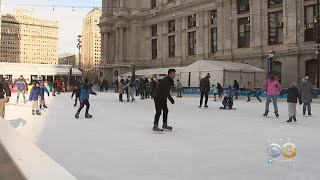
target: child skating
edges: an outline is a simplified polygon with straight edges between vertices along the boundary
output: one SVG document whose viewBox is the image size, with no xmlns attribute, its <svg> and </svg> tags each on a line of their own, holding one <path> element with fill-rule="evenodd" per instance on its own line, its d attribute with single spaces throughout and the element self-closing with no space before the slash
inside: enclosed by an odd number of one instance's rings
<svg viewBox="0 0 320 180">
<path fill-rule="evenodd" d="M 215 85 L 211 85 L 213 86 L 210 88 L 211 93 L 214 95 L 214 101 L 217 101 L 217 98 L 216 97 L 218 93 L 218 90 L 216 86 Z"/>
<path fill-rule="evenodd" d="M 74 106 L 77 106 L 78 99 L 80 104 L 81 104 L 80 97 L 81 89 L 76 85 L 74 88 L 71 98 L 71 100 L 74 96 L 75 94 L 75 102 Z"/>
<path fill-rule="evenodd" d="M 223 107 L 220 107 L 220 109 L 225 109 L 225 110 L 229 109 L 229 110 L 233 109 L 233 99 L 232 95 L 226 93 L 224 96 L 223 101 L 222 100 Z"/>
<path fill-rule="evenodd" d="M 45 100 L 44 95 L 46 91 L 47 94 L 49 98 L 50 94 L 48 90 L 44 85 L 43 80 L 40 84 L 40 95 L 39 93 L 40 101 L 40 110 L 43 106 L 43 108 L 47 108 L 46 103 L 45 105 Z"/>
<path fill-rule="evenodd" d="M 294 123 L 295 122 L 297 121 L 296 116 L 297 112 L 296 107 L 298 101 L 296 100 L 298 99 L 301 106 L 302 103 L 301 98 L 301 94 L 300 96 L 299 90 L 296 84 L 294 83 L 293 82 L 290 86 L 290 88 L 288 90 L 288 98 L 287 96 L 288 108 L 289 120 L 286 122 L 291 123 L 293 119 Z"/>
<path fill-rule="evenodd" d="M 41 114 L 38 108 L 38 101 L 40 93 L 40 84 L 38 81 L 32 88 L 30 93 L 29 96 L 29 101 L 31 101 L 32 105 L 32 113 L 33 115 L 38 114 L 36 115 L 41 115 Z"/>
<path fill-rule="evenodd" d="M 90 86 L 89 79 L 85 79 L 84 83 L 85 84 L 81 86 L 80 99 L 81 103 L 79 108 L 75 116 L 78 120 L 79 116 L 79 115 L 84 106 L 86 105 L 85 118 L 92 118 L 92 115 L 89 114 L 90 103 L 89 102 L 89 96 L 90 94 L 97 95 L 96 93 L 91 90 Z"/>
</svg>

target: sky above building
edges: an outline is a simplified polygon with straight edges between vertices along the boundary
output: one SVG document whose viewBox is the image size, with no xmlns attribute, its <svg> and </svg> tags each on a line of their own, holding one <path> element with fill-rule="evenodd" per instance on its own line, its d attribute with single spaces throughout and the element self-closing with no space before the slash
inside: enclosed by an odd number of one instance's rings
<svg viewBox="0 0 320 180">
<path fill-rule="evenodd" d="M 74 53 L 78 52 L 77 47 L 77 37 L 82 31 L 82 25 L 83 17 L 94 7 L 101 7 L 102 0 L 26 0 L 2 0 L 2 14 L 10 13 L 14 13 L 18 9 L 24 9 L 33 10 L 36 16 L 41 19 L 46 19 L 54 21 L 58 21 L 59 25 L 59 53 Z"/>
</svg>

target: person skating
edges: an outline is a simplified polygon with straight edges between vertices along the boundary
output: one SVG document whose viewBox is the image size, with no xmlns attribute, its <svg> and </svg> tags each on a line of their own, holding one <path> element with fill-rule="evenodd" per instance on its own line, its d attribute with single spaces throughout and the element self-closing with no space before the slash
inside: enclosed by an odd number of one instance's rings
<svg viewBox="0 0 320 180">
<path fill-rule="evenodd" d="M 47 94 L 49 98 L 50 94 L 48 90 L 44 84 L 43 81 L 41 81 L 40 86 L 39 99 L 40 97 L 40 110 L 42 107 L 47 108 L 47 105 L 45 103 L 45 99 L 44 95 L 46 91 Z"/>
<path fill-rule="evenodd" d="M 147 79 L 149 78 L 145 78 L 145 98 L 148 98 L 146 99 L 150 98 L 151 89 L 149 80 Z"/>
<path fill-rule="evenodd" d="M 201 93 L 200 98 L 200 105 L 199 107 L 201 108 L 203 103 L 203 99 L 205 95 L 205 106 L 203 107 L 208 108 L 208 101 L 210 89 L 210 74 L 208 73 L 206 77 L 201 79 L 200 84 L 200 89 Z"/>
<path fill-rule="evenodd" d="M 8 85 L 4 80 L 3 78 L 0 78 L 0 117 L 4 118 L 5 116 L 5 104 L 8 103 L 11 96 L 11 91 Z"/>
<path fill-rule="evenodd" d="M 299 90 L 296 84 L 292 82 L 288 90 L 287 95 L 288 108 L 289 120 L 287 121 L 288 123 L 292 122 L 292 119 L 295 123 L 297 121 L 296 116 L 297 112 L 296 107 L 298 101 L 297 100 L 298 98 L 300 106 L 302 104 L 301 100 L 301 96 L 299 92 Z"/>
<path fill-rule="evenodd" d="M 303 115 L 306 115 L 306 111 L 308 111 L 308 115 L 311 116 L 311 105 L 313 97 L 316 93 L 312 85 L 309 81 L 309 77 L 308 76 L 304 78 L 301 84 L 300 90 L 301 98 L 303 105 Z"/>
<path fill-rule="evenodd" d="M 36 82 L 34 86 L 33 86 L 29 95 L 29 101 L 31 101 L 32 107 L 32 113 L 33 115 L 38 114 L 36 115 L 41 115 L 41 114 L 38 107 L 38 102 L 40 94 L 40 83 L 38 82 Z"/>
<path fill-rule="evenodd" d="M 78 106 L 77 105 L 78 100 L 80 105 L 81 104 L 80 97 L 81 90 L 78 86 L 77 84 L 74 88 L 71 98 L 72 99 L 75 94 L 75 102 L 74 106 Z"/>
<path fill-rule="evenodd" d="M 54 81 L 52 84 L 52 96 L 56 96 L 57 88 L 58 88 L 57 85 L 57 81 Z"/>
<path fill-rule="evenodd" d="M 229 109 L 229 110 L 233 109 L 233 98 L 231 94 L 227 94 L 227 92 L 224 96 L 222 103 L 223 107 L 219 108 L 222 109 Z"/>
<path fill-rule="evenodd" d="M 178 98 L 182 98 L 183 87 L 181 82 L 178 80 L 177 81 L 177 96 Z"/>
<path fill-rule="evenodd" d="M 237 80 L 234 80 L 234 84 L 233 87 L 235 95 L 235 98 L 237 101 L 238 97 L 238 93 L 240 90 L 240 86 Z"/>
<path fill-rule="evenodd" d="M 84 83 L 81 87 L 80 98 L 80 102 L 81 100 L 80 106 L 75 116 L 78 120 L 80 113 L 84 106 L 86 106 L 85 117 L 86 118 L 92 118 L 92 115 L 89 114 L 90 105 L 89 100 L 89 96 L 90 94 L 97 95 L 96 93 L 91 90 L 90 85 L 89 79 L 85 79 Z"/>
<path fill-rule="evenodd" d="M 273 102 L 274 110 L 274 114 L 275 112 L 276 117 L 279 117 L 277 101 L 277 99 L 280 94 L 282 89 L 281 85 L 275 76 L 271 74 L 264 87 L 264 88 L 266 91 L 267 97 L 266 99 L 265 112 L 263 115 L 264 117 L 268 116 L 269 110 L 269 105 L 271 101 Z"/>
<path fill-rule="evenodd" d="M 155 93 L 155 97 L 154 99 L 156 112 L 155 116 L 154 121 L 153 131 L 159 131 L 168 130 L 172 130 L 173 128 L 169 126 L 168 125 L 167 118 L 168 120 L 168 115 L 167 98 L 173 104 L 175 103 L 174 100 L 170 94 L 171 87 L 175 84 L 174 83 L 173 79 L 175 78 L 175 69 L 169 69 L 168 74 L 165 78 L 162 79 L 156 89 Z M 163 111 L 163 124 L 162 129 L 158 127 L 159 123 L 159 120 L 162 113 Z"/>
<path fill-rule="evenodd" d="M 258 101 L 262 102 L 258 95 L 257 94 L 256 88 L 254 86 L 250 81 L 248 81 L 247 86 L 248 86 L 247 89 L 249 91 L 247 95 L 248 100 L 247 98 L 248 103 L 250 101 L 251 101 L 250 97 L 252 93 L 255 97 L 256 97 Z"/>
<path fill-rule="evenodd" d="M 25 95 L 27 88 L 27 84 L 25 80 L 22 75 L 21 75 L 18 80 L 15 84 L 16 86 L 17 84 L 18 91 L 16 103 L 18 104 L 19 100 L 20 93 L 21 94 L 22 94 L 24 101 L 25 104 L 27 102 L 25 96 Z"/>
<path fill-rule="evenodd" d="M 119 101 L 122 102 L 123 102 L 123 98 L 124 90 L 125 83 L 123 79 L 121 79 L 121 80 L 118 84 L 118 89 L 119 87 L 118 91 L 119 95 Z"/>
<path fill-rule="evenodd" d="M 212 87 L 210 89 L 211 92 L 214 96 L 214 101 L 217 101 L 216 96 L 218 93 L 218 89 L 214 86 L 216 85 L 212 85 Z"/>
<path fill-rule="evenodd" d="M 145 99 L 145 87 L 146 89 L 145 85 L 145 81 L 141 78 L 140 77 L 139 86 L 139 94 L 140 92 L 141 99 Z"/>
<path fill-rule="evenodd" d="M 223 98 L 222 97 L 223 92 L 223 88 L 221 84 L 219 83 L 217 83 L 218 95 L 219 99 Z"/>
</svg>

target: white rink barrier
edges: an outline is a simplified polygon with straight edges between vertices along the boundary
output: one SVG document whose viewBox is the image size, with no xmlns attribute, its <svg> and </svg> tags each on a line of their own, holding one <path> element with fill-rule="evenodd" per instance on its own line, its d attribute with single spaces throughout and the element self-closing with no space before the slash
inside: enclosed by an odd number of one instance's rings
<svg viewBox="0 0 320 180">
<path fill-rule="evenodd" d="M 26 180 L 78 180 L 72 174 L 67 171 L 61 166 L 42 151 L 38 147 L 32 143 L 27 141 L 21 133 L 19 132 L 6 121 L 0 117 L 0 141 L 3 146 L 6 150 L 8 154 Z"/>
</svg>

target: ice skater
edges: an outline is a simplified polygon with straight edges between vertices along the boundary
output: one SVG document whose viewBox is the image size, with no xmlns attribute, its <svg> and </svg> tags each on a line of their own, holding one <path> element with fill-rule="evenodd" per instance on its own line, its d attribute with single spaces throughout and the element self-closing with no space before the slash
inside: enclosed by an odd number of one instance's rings
<svg viewBox="0 0 320 180">
<path fill-rule="evenodd" d="M 208 73 L 206 77 L 201 79 L 200 84 L 200 89 L 201 93 L 200 98 L 200 104 L 199 108 L 201 108 L 203 103 L 203 99 L 205 95 L 205 106 L 203 107 L 208 108 L 208 101 L 210 89 L 210 74 Z"/>
<path fill-rule="evenodd" d="M 34 86 L 33 86 L 29 95 L 29 101 L 31 101 L 32 107 L 32 113 L 33 115 L 38 114 L 36 115 L 41 115 L 41 114 L 38 107 L 38 101 L 40 94 L 40 83 L 38 82 L 36 82 Z"/>
<path fill-rule="evenodd" d="M 46 91 L 47 94 L 49 98 L 50 94 L 48 90 L 44 84 L 44 83 L 42 80 L 40 83 L 40 91 L 39 95 L 40 103 L 40 110 L 43 106 L 43 108 L 47 108 L 47 106 L 45 102 L 45 98 L 44 95 Z"/>
<path fill-rule="evenodd" d="M 86 106 L 85 117 L 86 118 L 92 118 L 92 115 L 89 114 L 90 105 L 89 100 L 89 96 L 90 94 L 97 95 L 96 93 L 91 90 L 90 85 L 89 79 L 85 79 L 84 83 L 81 87 L 80 99 L 81 103 L 79 108 L 76 114 L 75 113 L 75 118 L 79 119 L 79 115 L 84 106 Z"/>
<path fill-rule="evenodd" d="M 183 87 L 181 82 L 178 80 L 177 81 L 177 96 L 178 98 L 182 98 Z"/>
<path fill-rule="evenodd" d="M 153 131 L 160 131 L 160 132 L 164 130 L 170 130 L 174 129 L 172 127 L 168 126 L 167 119 L 168 119 L 168 115 L 167 98 L 172 104 L 176 103 L 170 94 L 171 87 L 175 84 L 174 83 L 173 79 L 175 78 L 175 74 L 176 70 L 174 69 L 169 69 L 168 74 L 166 77 L 161 80 L 160 80 L 159 84 L 156 89 L 155 94 L 154 102 L 155 102 L 156 113 L 155 115 L 154 122 Z M 163 124 L 162 129 L 158 127 L 159 123 L 159 120 L 162 113 L 163 111 Z"/>
<path fill-rule="evenodd" d="M 8 103 L 11 96 L 11 91 L 8 85 L 4 80 L 4 79 L 0 77 L 0 117 L 4 118 L 5 116 L 5 104 Z"/>
<path fill-rule="evenodd" d="M 122 80 L 118 83 L 118 89 L 119 97 L 119 101 L 122 102 L 124 101 L 123 98 L 125 84 L 124 79 L 120 79 Z"/>
<path fill-rule="evenodd" d="M 247 95 L 247 102 L 251 101 L 250 97 L 252 93 L 255 97 L 256 97 L 258 101 L 262 102 L 258 95 L 256 90 L 252 83 L 249 81 L 248 80 L 247 86 L 248 84 L 247 90 L 249 91 Z"/>
<path fill-rule="evenodd" d="M 307 75 L 302 81 L 300 89 L 301 98 L 303 105 L 303 115 L 306 115 L 306 111 L 308 111 L 308 115 L 311 116 L 311 106 L 312 100 L 314 96 L 316 93 L 312 85 L 309 81 L 309 77 Z"/>
<path fill-rule="evenodd" d="M 220 109 L 225 109 L 225 110 L 229 109 L 229 110 L 233 109 L 233 98 L 231 94 L 226 93 L 224 96 L 222 103 L 223 107 L 220 107 Z"/>
<path fill-rule="evenodd" d="M 223 98 L 222 97 L 223 91 L 224 91 L 222 85 L 219 83 L 217 83 L 218 95 L 219 99 Z"/>
<path fill-rule="evenodd" d="M 264 89 L 266 90 L 267 97 L 266 99 L 265 112 L 263 115 L 264 117 L 268 116 L 269 110 L 269 105 L 271 101 L 273 102 L 274 110 L 274 112 L 277 118 L 279 117 L 277 101 L 277 99 L 279 96 L 282 90 L 282 87 L 278 80 L 275 76 L 271 74 L 265 85 Z"/>
<path fill-rule="evenodd" d="M 292 122 L 292 119 L 295 123 L 297 121 L 296 116 L 297 112 L 296 107 L 298 101 L 297 100 L 298 98 L 300 106 L 302 104 L 301 100 L 301 96 L 299 92 L 299 90 L 296 84 L 294 83 L 293 82 L 290 86 L 290 88 L 288 90 L 288 98 L 287 96 L 288 108 L 289 120 L 287 121 L 288 123 Z"/>
<path fill-rule="evenodd" d="M 18 91 L 16 103 L 18 104 L 19 100 L 20 93 L 21 94 L 22 94 L 24 101 L 24 103 L 27 103 L 27 101 L 25 97 L 25 94 L 27 90 L 27 83 L 23 77 L 22 75 L 21 75 L 18 80 L 19 81 L 15 82 L 15 85 L 17 85 Z"/>
<path fill-rule="evenodd" d="M 71 96 L 71 100 L 74 96 L 75 94 L 75 102 L 74 106 L 78 106 L 77 105 L 78 100 L 80 105 L 81 104 L 80 97 L 81 89 L 77 86 L 79 85 L 75 85 L 73 92 Z"/>
<path fill-rule="evenodd" d="M 214 96 L 214 101 L 217 101 L 217 98 L 216 97 L 218 93 L 218 89 L 214 86 L 216 85 L 212 85 L 212 87 L 210 89 L 211 92 Z"/>
</svg>

